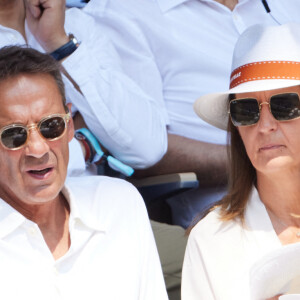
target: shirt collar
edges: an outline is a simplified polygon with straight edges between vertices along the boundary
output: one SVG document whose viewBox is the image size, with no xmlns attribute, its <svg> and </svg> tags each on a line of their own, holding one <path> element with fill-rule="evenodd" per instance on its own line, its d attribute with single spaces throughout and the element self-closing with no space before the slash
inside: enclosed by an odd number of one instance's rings
<svg viewBox="0 0 300 300">
<path fill-rule="evenodd" d="M 257 228 L 264 227 L 267 225 L 268 230 L 273 230 L 273 228 L 269 218 L 265 207 L 261 201 L 257 190 L 253 185 L 252 190 L 246 207 L 245 214 L 245 219 L 248 224 L 250 228 Z"/>
<path fill-rule="evenodd" d="M 69 203 L 70 207 L 70 219 L 76 220 L 79 221 L 86 226 L 94 230 L 104 232 L 106 231 L 106 227 L 105 224 L 103 224 L 102 220 L 91 211 L 90 212 L 90 207 L 87 206 L 84 200 L 84 195 L 78 195 L 76 192 L 76 196 L 73 192 L 66 184 L 65 185 L 62 190 L 62 192 L 66 199 Z"/>
<path fill-rule="evenodd" d="M 70 219 L 79 220 L 81 223 L 90 228 L 97 231 L 105 232 L 105 225 L 90 211 L 85 207 L 84 198 L 80 199 L 74 196 L 68 187 L 64 186 L 62 192 L 66 199 L 69 203 L 71 212 Z M 20 213 L 2 199 L 0 197 L 0 239 L 8 235 L 15 230 L 20 226 L 28 220 Z"/>
<path fill-rule="evenodd" d="M 164 13 L 184 3 L 193 0 L 156 0 L 162 12 Z M 236 4 L 239 5 L 243 2 L 246 2 L 250 0 L 238 0 L 240 1 Z M 202 2 L 215 2 L 212 0 L 200 0 Z"/>
<path fill-rule="evenodd" d="M 2 199 L 0 197 L 0 239 L 8 235 L 15 230 L 25 222 L 26 222 L 26 218 L 11 206 Z"/>
<path fill-rule="evenodd" d="M 191 1 L 189 0 L 157 0 L 159 6 L 162 12 L 164 13 L 169 10 L 188 1 Z"/>
<path fill-rule="evenodd" d="M 253 188 L 247 204 L 245 214 L 245 222 L 248 229 L 254 233 L 257 239 L 261 241 L 261 245 L 265 245 L 264 249 L 270 249 L 282 246 L 277 236 L 267 211 L 259 196 L 258 190 L 254 187 Z"/>
</svg>

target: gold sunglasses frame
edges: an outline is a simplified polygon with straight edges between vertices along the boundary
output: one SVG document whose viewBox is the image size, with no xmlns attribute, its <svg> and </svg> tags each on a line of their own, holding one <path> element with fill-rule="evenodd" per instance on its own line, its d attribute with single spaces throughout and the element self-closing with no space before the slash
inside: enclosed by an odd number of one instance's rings
<svg viewBox="0 0 300 300">
<path fill-rule="evenodd" d="M 39 134 L 44 140 L 49 141 L 54 141 L 59 139 L 62 138 L 66 131 L 68 123 L 69 122 L 71 117 L 70 112 L 69 112 L 65 114 L 52 114 L 43 118 L 37 123 L 33 123 L 29 125 L 18 124 L 18 123 L 5 126 L 0 129 L 0 142 L 2 146 L 6 149 L 11 150 L 13 151 L 18 150 L 26 146 L 29 137 L 29 133 L 31 129 L 32 130 L 36 128 Z M 10 129 L 15 127 L 20 127 L 26 130 L 27 134 L 27 137 L 25 143 L 18 147 L 12 148 L 10 148 L 4 145 L 2 141 L 2 135 L 5 130 Z M 55 138 L 51 139 L 48 139 L 43 136 L 40 131 L 41 124 L 45 121 L 56 117 L 60 117 L 64 120 L 65 126 L 63 133 L 59 136 Z"/>
<path fill-rule="evenodd" d="M 300 118 L 300 116 L 297 117 L 292 119 L 286 120 L 277 120 L 274 116 L 271 110 L 270 102 L 272 97 L 277 96 L 288 94 L 297 94 L 298 96 L 298 102 L 300 105 L 300 98 L 299 93 L 295 92 L 290 92 L 292 93 L 287 92 L 285 93 L 281 93 L 272 95 L 269 99 L 269 102 L 265 102 L 259 103 L 257 98 L 251 97 L 241 98 L 233 99 L 229 101 L 229 108 L 228 113 L 230 116 L 231 121 L 234 126 L 237 127 L 245 127 L 252 126 L 258 123 L 260 119 L 260 115 L 261 107 L 263 104 L 267 104 L 269 106 L 269 110 L 272 116 L 276 121 L 281 122 L 287 122 L 295 120 Z M 249 125 L 235 125 L 232 119 L 230 112 L 230 103 L 233 101 L 240 101 L 245 100 L 247 99 L 254 99 L 257 101 L 259 109 L 259 117 L 257 121 L 257 122 L 254 123 Z"/>
</svg>

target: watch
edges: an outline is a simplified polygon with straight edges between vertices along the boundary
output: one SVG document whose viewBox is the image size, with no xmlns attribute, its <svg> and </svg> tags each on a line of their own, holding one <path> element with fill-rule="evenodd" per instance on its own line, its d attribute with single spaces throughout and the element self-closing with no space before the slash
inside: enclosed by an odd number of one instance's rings
<svg viewBox="0 0 300 300">
<path fill-rule="evenodd" d="M 74 36 L 73 34 L 69 34 L 69 42 L 68 42 L 60 47 L 54 51 L 49 54 L 56 60 L 59 61 L 73 53 L 78 47 L 80 43 L 78 41 Z"/>
</svg>

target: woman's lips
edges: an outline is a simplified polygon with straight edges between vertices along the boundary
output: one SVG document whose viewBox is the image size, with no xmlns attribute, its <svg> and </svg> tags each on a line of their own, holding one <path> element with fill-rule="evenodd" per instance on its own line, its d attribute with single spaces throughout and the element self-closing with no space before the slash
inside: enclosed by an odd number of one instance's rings
<svg viewBox="0 0 300 300">
<path fill-rule="evenodd" d="M 259 148 L 259 151 L 263 151 L 276 150 L 281 148 L 285 146 L 284 145 L 278 144 L 268 144 L 270 145 L 265 145 Z"/>
</svg>

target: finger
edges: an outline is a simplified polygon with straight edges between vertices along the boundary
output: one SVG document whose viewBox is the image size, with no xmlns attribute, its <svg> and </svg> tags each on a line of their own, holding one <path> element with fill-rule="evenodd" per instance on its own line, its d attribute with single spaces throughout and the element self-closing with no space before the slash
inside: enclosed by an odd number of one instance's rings
<svg viewBox="0 0 300 300">
<path fill-rule="evenodd" d="M 41 16 L 42 12 L 42 8 L 41 4 L 39 0 L 24 0 L 25 6 L 28 12 L 35 18 L 39 18 Z"/>
<path fill-rule="evenodd" d="M 66 4 L 66 1 L 64 0 L 39 0 L 41 6 L 46 9 L 47 8 L 65 8 Z"/>
</svg>

